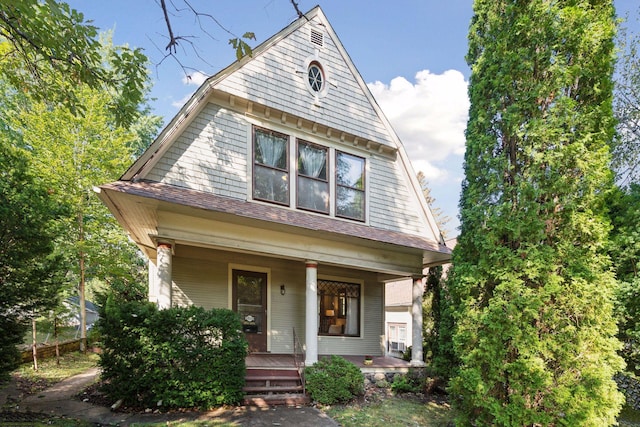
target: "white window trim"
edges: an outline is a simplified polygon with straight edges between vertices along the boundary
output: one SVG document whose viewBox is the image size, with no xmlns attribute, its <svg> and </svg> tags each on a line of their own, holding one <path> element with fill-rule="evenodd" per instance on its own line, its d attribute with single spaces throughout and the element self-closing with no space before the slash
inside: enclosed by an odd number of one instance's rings
<svg viewBox="0 0 640 427">
<path fill-rule="evenodd" d="M 371 169 L 372 158 L 371 154 L 363 150 L 355 150 L 351 147 L 337 144 L 329 140 L 318 138 L 318 134 L 303 132 L 280 124 L 276 122 L 265 121 L 253 116 L 244 116 L 247 123 L 247 138 L 246 142 L 247 152 L 247 168 L 246 172 L 247 180 L 247 200 L 253 202 L 306 213 L 312 215 L 316 215 L 350 223 L 357 223 L 369 226 L 370 194 Z M 289 169 L 290 183 L 289 192 L 290 196 L 289 207 L 253 198 L 253 152 L 254 148 L 253 131 L 254 126 L 289 135 Z M 329 172 L 330 206 L 328 214 L 298 209 L 296 205 L 297 195 L 297 143 L 298 139 L 329 148 Z M 335 177 L 337 151 L 364 158 L 365 162 L 365 209 L 363 221 L 336 216 L 336 175 Z"/>
</svg>

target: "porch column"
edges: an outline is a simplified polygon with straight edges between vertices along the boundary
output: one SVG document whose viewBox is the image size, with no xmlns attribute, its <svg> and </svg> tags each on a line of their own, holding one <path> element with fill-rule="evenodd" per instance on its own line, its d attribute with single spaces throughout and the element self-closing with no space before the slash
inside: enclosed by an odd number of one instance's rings
<svg viewBox="0 0 640 427">
<path fill-rule="evenodd" d="M 172 303 L 172 255 L 173 243 L 166 241 L 158 241 L 157 246 L 157 264 L 156 268 L 157 272 L 156 280 L 157 302 L 158 308 L 163 309 L 170 308 Z"/>
<path fill-rule="evenodd" d="M 422 345 L 423 341 L 423 318 L 422 305 L 424 288 L 422 280 L 424 276 L 413 276 L 412 297 L 412 351 L 410 364 L 417 367 L 425 365 L 423 358 L 423 349 Z"/>
<path fill-rule="evenodd" d="M 157 279 L 158 275 L 157 268 L 155 264 L 149 260 L 148 265 L 148 300 L 153 303 L 157 303 L 158 299 Z"/>
<path fill-rule="evenodd" d="M 306 317 L 305 330 L 306 350 L 305 365 L 310 366 L 318 361 L 318 320 L 317 273 L 317 262 L 313 261 L 306 261 L 306 304 L 305 309 Z"/>
</svg>

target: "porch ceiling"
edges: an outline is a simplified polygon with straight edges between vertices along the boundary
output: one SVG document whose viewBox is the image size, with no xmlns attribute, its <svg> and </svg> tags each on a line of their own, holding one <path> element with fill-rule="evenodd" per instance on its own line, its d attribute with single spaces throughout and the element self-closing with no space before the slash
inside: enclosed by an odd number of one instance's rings
<svg viewBox="0 0 640 427">
<path fill-rule="evenodd" d="M 164 234 L 168 217 L 173 217 L 173 229 L 180 228 L 176 235 L 196 239 L 199 235 L 192 230 L 196 223 L 206 221 L 210 224 L 224 225 L 225 231 L 220 227 L 208 231 L 222 237 L 226 231 L 227 242 L 231 241 L 233 230 L 243 230 L 245 234 L 253 229 L 255 240 L 260 241 L 260 233 L 273 239 L 280 235 L 296 236 L 297 242 L 301 236 L 310 239 L 322 250 L 323 242 L 332 242 L 346 248 L 359 248 L 360 252 L 377 251 L 394 254 L 395 258 L 405 257 L 412 260 L 414 274 L 420 274 L 424 265 L 438 265 L 449 261 L 451 250 L 445 246 L 417 236 L 384 230 L 360 224 L 259 203 L 249 202 L 155 182 L 143 181 L 134 182 L 118 181 L 100 187 L 99 196 L 136 243 L 145 251 L 150 258 L 155 258 L 155 237 L 174 237 Z M 405 265 L 396 270 L 390 266 L 398 261 L 387 258 L 387 267 L 383 261 L 379 272 L 393 274 L 408 272 Z M 241 241 L 226 249 L 248 252 L 254 252 L 256 247 L 242 247 Z M 207 239 L 202 239 L 201 245 L 208 246 Z M 324 250 L 333 250 L 329 244 Z M 192 217 L 193 221 L 184 220 Z"/>
</svg>

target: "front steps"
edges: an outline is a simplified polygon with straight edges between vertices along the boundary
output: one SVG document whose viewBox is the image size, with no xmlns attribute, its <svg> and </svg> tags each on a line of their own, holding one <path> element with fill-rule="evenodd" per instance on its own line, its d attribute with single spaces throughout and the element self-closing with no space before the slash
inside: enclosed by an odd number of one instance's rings
<svg viewBox="0 0 640 427">
<path fill-rule="evenodd" d="M 244 404 L 249 405 L 263 407 L 273 405 L 283 405 L 292 406 L 301 405 L 309 403 L 310 399 L 304 392 L 302 381 L 297 369 L 276 369 L 254 368 L 247 368 L 245 382 L 245 386 L 243 389 L 245 393 Z"/>
</svg>

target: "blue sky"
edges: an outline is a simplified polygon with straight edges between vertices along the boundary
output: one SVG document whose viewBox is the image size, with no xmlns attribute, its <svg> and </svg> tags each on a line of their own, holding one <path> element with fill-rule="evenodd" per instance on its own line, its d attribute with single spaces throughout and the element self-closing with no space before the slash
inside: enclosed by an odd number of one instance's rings
<svg viewBox="0 0 640 427">
<path fill-rule="evenodd" d="M 458 234 L 458 202 L 463 174 L 464 132 L 467 116 L 468 102 L 466 94 L 469 70 L 464 59 L 466 53 L 468 24 L 472 14 L 472 0 L 397 0 L 393 1 L 349 0 L 297 0 L 300 10 L 306 12 L 319 3 L 347 51 L 405 145 L 416 172 L 421 171 L 426 175 L 436 204 L 451 220 L 445 227 L 449 238 Z M 235 54 L 227 42 L 231 36 L 203 16 L 202 21 L 214 39 L 201 32 L 196 21 L 187 11 L 176 13 L 171 18 L 175 33 L 198 38 L 191 39 L 196 47 L 197 53 L 187 44 L 177 52 L 182 63 L 193 69 L 191 82 L 186 78 L 183 69 L 169 57 L 162 62 L 166 41 L 166 26 L 157 0 L 74 0 L 67 2 L 102 30 L 114 30 L 114 43 L 144 48 L 151 61 L 153 109 L 168 122 L 204 76 L 213 74 L 235 61 Z M 256 34 L 255 46 L 288 25 L 297 17 L 289 0 L 190 0 L 198 12 L 211 14 L 228 30 L 238 36 L 249 30 Z M 638 10 L 638 0 L 614 0 L 619 15 Z M 174 0 L 174 4 L 182 5 L 182 0 Z"/>
</svg>

